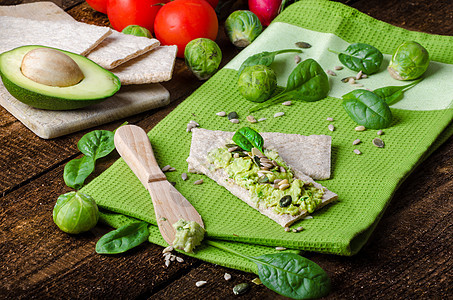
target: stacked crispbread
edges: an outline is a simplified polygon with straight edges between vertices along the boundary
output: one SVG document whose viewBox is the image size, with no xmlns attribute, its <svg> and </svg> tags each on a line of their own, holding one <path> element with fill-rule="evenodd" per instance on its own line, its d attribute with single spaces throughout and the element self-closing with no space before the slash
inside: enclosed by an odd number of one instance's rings
<svg viewBox="0 0 453 300">
<path fill-rule="evenodd" d="M 315 182 L 313 179 L 321 180 L 330 178 L 331 136 L 319 135 L 304 136 L 296 134 L 287 134 L 272 132 L 260 133 L 264 140 L 264 147 L 268 149 L 276 150 L 280 156 L 294 172 L 295 177 L 305 182 L 311 182 L 316 188 L 321 189 L 324 187 L 320 184 Z M 298 215 L 278 214 L 274 212 L 273 208 L 267 207 L 262 203 L 257 204 L 253 202 L 248 190 L 234 183 L 224 169 L 217 169 L 207 161 L 207 154 L 211 151 L 224 145 L 231 142 L 234 132 L 214 131 L 198 128 L 192 129 L 192 138 L 190 154 L 187 160 L 189 172 L 196 173 L 200 173 L 206 175 L 220 185 L 224 187 L 234 195 L 246 203 L 282 226 L 286 227 L 308 215 L 308 211 L 301 211 Z M 328 204 L 337 199 L 336 194 L 324 188 L 325 192 L 322 198 L 322 202 L 318 209 Z"/>
</svg>

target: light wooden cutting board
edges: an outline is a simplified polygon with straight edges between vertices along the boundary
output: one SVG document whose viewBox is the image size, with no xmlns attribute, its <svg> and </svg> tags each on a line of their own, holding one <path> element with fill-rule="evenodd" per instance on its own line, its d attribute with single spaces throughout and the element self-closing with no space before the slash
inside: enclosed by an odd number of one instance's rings
<svg viewBox="0 0 453 300">
<path fill-rule="evenodd" d="M 80 109 L 69 111 L 52 111 L 36 109 L 25 104 L 12 97 L 0 81 L 0 104 L 9 112 L 13 115 L 38 136 L 45 139 L 55 138 L 60 136 L 100 125 L 169 104 L 170 102 L 170 94 L 161 84 L 150 84 L 123 86 L 119 92 L 105 101 L 101 103 Z M 52 2 L 38 2 L 13 6 L 0 6 L 0 16 L 8 16 L 25 18 L 37 20 L 50 20 L 75 21 L 72 17 Z"/>
</svg>

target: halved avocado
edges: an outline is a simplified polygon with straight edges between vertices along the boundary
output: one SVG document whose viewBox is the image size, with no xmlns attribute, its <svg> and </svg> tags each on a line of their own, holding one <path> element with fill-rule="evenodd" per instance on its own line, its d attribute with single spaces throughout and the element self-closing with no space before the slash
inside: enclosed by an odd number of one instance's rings
<svg viewBox="0 0 453 300">
<path fill-rule="evenodd" d="M 0 55 L 0 73 L 3 83 L 10 94 L 20 101 L 36 108 L 51 110 L 68 110 L 75 109 L 101 102 L 113 95 L 120 89 L 121 85 L 119 80 L 111 71 L 106 70 L 87 58 L 80 55 L 58 49 L 35 45 L 24 46 L 5 52 Z M 76 62 L 83 74 L 83 79 L 74 85 L 62 87 L 43 84 L 30 79 L 23 74 L 21 70 L 21 65 L 24 57 L 28 52 L 38 48 L 46 48 L 60 51 L 68 56 Z"/>
</svg>

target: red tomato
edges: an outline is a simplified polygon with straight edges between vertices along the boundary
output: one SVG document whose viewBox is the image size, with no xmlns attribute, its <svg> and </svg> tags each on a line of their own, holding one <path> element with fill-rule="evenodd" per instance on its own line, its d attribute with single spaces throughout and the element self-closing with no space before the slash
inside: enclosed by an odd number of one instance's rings
<svg viewBox="0 0 453 300">
<path fill-rule="evenodd" d="M 160 41 L 162 45 L 178 45 L 178 51 L 177 56 L 183 58 L 186 45 L 192 40 L 198 38 L 208 38 L 215 41 L 218 31 L 218 22 L 216 14 L 213 8 L 204 0 L 174 0 L 163 6 L 159 11 L 155 19 L 154 29 L 156 38 Z"/>
<path fill-rule="evenodd" d="M 162 3 L 167 3 L 169 0 L 109 0 L 108 3 L 107 12 L 110 23 L 115 30 L 120 31 L 129 25 L 138 25 L 147 28 L 153 34 L 154 20 L 158 12 L 162 7 Z"/>
<path fill-rule="evenodd" d="M 95 10 L 104 14 L 107 14 L 107 8 L 108 0 L 86 0 L 86 1 L 89 5 L 89 6 Z"/>
</svg>

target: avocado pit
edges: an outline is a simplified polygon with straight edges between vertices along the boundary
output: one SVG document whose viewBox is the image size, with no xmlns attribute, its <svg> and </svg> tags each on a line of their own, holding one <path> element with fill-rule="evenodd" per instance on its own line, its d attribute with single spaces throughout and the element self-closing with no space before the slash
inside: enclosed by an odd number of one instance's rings
<svg viewBox="0 0 453 300">
<path fill-rule="evenodd" d="M 49 86 L 66 87 L 75 85 L 84 79 L 84 75 L 77 63 L 72 58 L 60 51 L 49 48 L 38 48 L 28 52 L 23 58 L 21 65 L 21 71 L 24 76 L 38 83 Z"/>
</svg>

